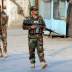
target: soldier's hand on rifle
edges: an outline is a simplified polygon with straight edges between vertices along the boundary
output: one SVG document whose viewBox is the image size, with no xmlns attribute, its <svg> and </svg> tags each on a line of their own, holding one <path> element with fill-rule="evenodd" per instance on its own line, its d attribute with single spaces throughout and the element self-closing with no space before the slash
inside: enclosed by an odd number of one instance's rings
<svg viewBox="0 0 72 72">
<path fill-rule="evenodd" d="M 34 25 L 32 25 L 31 28 L 34 29 L 37 27 Z"/>
</svg>

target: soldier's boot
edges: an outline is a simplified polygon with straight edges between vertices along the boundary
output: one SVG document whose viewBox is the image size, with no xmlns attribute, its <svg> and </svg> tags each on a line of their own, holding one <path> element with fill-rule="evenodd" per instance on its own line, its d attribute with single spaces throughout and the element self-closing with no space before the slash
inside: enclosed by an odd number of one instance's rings
<svg viewBox="0 0 72 72">
<path fill-rule="evenodd" d="M 3 49 L 3 56 L 5 57 L 9 56 L 7 54 L 7 46 L 4 46 Z"/>
<path fill-rule="evenodd" d="M 0 47 L 0 57 L 3 57 L 1 46 Z"/>
<path fill-rule="evenodd" d="M 3 43 L 3 51 L 6 55 L 7 51 L 7 42 L 5 40 Z"/>
<path fill-rule="evenodd" d="M 47 62 L 41 62 L 41 68 L 44 69 L 48 66 L 46 63 Z"/>
<path fill-rule="evenodd" d="M 31 68 L 35 68 L 35 59 L 33 58 L 34 59 L 30 59 L 31 64 Z"/>
<path fill-rule="evenodd" d="M 35 63 L 32 63 L 31 66 L 31 68 L 35 68 Z"/>
<path fill-rule="evenodd" d="M 7 52 L 7 47 L 3 47 L 5 48 L 3 50 L 6 55 Z"/>
</svg>

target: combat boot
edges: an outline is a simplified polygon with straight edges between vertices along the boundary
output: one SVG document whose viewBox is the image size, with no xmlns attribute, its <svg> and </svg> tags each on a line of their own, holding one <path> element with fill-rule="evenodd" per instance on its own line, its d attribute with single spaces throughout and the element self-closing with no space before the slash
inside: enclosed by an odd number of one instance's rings
<svg viewBox="0 0 72 72">
<path fill-rule="evenodd" d="M 48 66 L 47 65 L 46 62 L 41 62 L 41 68 L 44 69 Z"/>
<path fill-rule="evenodd" d="M 0 57 L 3 57 L 1 46 L 0 47 Z"/>
<path fill-rule="evenodd" d="M 31 68 L 35 68 L 35 63 L 32 63 L 31 66 Z"/>
</svg>

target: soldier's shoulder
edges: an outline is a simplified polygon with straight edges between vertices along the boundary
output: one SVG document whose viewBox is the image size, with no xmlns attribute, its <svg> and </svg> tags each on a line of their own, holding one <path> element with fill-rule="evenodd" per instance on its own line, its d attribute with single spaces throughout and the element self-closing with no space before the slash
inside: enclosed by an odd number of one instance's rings
<svg viewBox="0 0 72 72">
<path fill-rule="evenodd" d="M 43 19 L 43 17 L 41 16 L 39 16 L 39 19 Z"/>
</svg>

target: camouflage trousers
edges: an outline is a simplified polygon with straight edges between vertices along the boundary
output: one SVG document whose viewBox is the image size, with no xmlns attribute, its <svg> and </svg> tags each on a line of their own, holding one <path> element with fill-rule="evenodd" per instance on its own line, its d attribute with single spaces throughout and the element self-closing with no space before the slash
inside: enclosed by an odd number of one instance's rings
<svg viewBox="0 0 72 72">
<path fill-rule="evenodd" d="M 31 62 L 31 63 L 35 63 L 35 49 L 37 49 L 37 52 L 40 62 L 45 62 L 44 55 L 43 42 L 43 36 L 41 35 L 30 35 L 29 38 L 29 51 L 30 57 L 29 58 Z"/>
<path fill-rule="evenodd" d="M 3 50 L 6 54 L 7 50 L 7 26 L 5 24 L 3 27 L 2 25 L 2 30 L 0 30 L 0 48 L 1 46 L 0 50 L 3 46 Z M 1 54 L 1 49 L 0 52 Z M 1 43 L 2 43 L 2 44 L 1 45 Z"/>
</svg>

